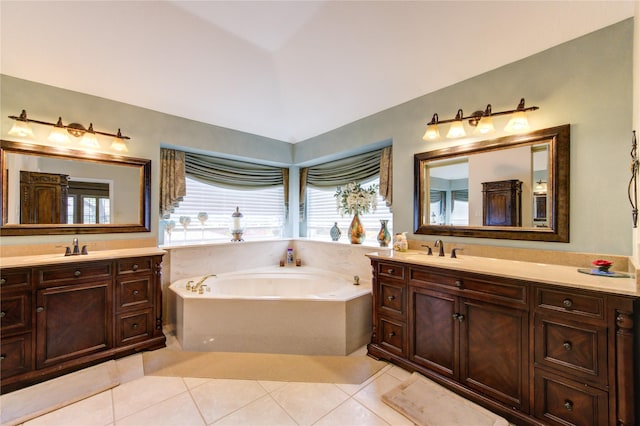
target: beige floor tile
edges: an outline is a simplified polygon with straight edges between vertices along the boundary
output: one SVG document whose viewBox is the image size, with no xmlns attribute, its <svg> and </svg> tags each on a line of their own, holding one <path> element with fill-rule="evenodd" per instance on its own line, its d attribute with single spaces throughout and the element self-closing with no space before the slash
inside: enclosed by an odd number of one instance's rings
<svg viewBox="0 0 640 426">
<path fill-rule="evenodd" d="M 113 423 L 113 408 L 111 390 L 109 390 L 93 396 L 31 420 L 24 423 L 24 426 L 105 426 Z"/>
<path fill-rule="evenodd" d="M 314 424 L 314 426 L 343 426 L 347 425 L 368 426 L 389 426 L 389 423 L 388 423 L 354 399 L 350 398 L 342 404 Z"/>
<path fill-rule="evenodd" d="M 120 385 L 136 379 L 140 378 L 144 376 L 144 370 L 142 358 L 142 354 L 138 353 L 127 357 L 116 360 L 116 365 L 118 369 L 119 373 L 120 381 Z"/>
<path fill-rule="evenodd" d="M 383 368 L 364 382 L 360 384 L 336 384 L 339 388 L 348 394 L 352 396 L 383 374 L 391 369 L 394 366 L 390 364 Z"/>
<path fill-rule="evenodd" d="M 205 423 L 189 392 L 185 392 L 172 397 L 164 401 L 116 421 L 116 426 L 141 426 L 145 425 L 162 426 L 205 426 Z"/>
<path fill-rule="evenodd" d="M 209 424 L 245 406 L 263 396 L 267 394 L 266 390 L 256 381 L 216 379 L 208 382 L 190 390 L 192 396 L 207 424 Z"/>
<path fill-rule="evenodd" d="M 380 396 L 403 382 L 387 373 L 380 376 L 353 396 L 354 399 L 372 411 L 387 422 L 395 426 L 413 425 L 413 423 L 405 417 L 384 403 Z"/>
<path fill-rule="evenodd" d="M 385 371 L 385 372 L 394 377 L 402 381 L 404 381 L 410 378 L 412 374 L 406 370 L 400 367 L 391 364 L 391 368 Z"/>
<path fill-rule="evenodd" d="M 117 387 L 112 390 L 113 394 L 115 418 L 116 421 L 122 418 L 161 402 L 186 391 L 187 389 L 183 379 L 178 377 L 165 377 L 145 376 L 145 377 L 126 383 Z"/>
<path fill-rule="evenodd" d="M 272 392 L 286 385 L 287 383 L 288 382 L 276 381 L 258 381 L 262 387 L 263 386 L 267 391 L 268 392 Z"/>
<path fill-rule="evenodd" d="M 218 426 L 254 426 L 258 425 L 263 426 L 296 426 L 296 422 L 292 419 L 282 407 L 280 407 L 270 395 L 266 395 L 212 424 Z"/>
<path fill-rule="evenodd" d="M 333 384 L 321 383 L 297 383 L 291 382 L 271 393 L 276 402 L 286 410 L 294 419 L 300 425 L 308 425 L 312 424 L 334 409 L 348 398 L 348 395 L 339 388 Z"/>
<path fill-rule="evenodd" d="M 185 377 L 182 379 L 184 379 L 186 386 L 190 389 L 192 389 L 196 387 L 206 383 L 214 379 L 204 378 L 197 378 Z"/>
</svg>

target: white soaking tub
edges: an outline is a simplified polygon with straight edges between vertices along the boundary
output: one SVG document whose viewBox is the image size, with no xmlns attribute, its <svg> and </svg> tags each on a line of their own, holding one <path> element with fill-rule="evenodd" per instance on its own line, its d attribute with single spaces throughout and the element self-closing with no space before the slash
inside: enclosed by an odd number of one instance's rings
<svg viewBox="0 0 640 426">
<path fill-rule="evenodd" d="M 267 268 L 184 279 L 172 283 L 170 288 L 176 295 L 176 336 L 183 350 L 198 351 L 249 352 L 324 355 L 346 355 L 369 342 L 371 333 L 371 289 L 369 281 L 354 286 L 352 278 L 314 268 L 288 266 Z M 207 287 L 202 294 L 186 290 L 187 284 L 194 285 L 201 281 Z"/>
</svg>

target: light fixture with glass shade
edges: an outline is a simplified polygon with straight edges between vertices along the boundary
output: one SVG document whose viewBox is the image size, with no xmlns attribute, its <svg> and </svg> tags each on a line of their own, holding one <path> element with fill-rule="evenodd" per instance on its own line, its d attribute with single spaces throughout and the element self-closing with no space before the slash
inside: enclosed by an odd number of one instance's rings
<svg viewBox="0 0 640 426">
<path fill-rule="evenodd" d="M 468 116 L 464 116 L 462 109 L 458 109 L 455 118 L 443 120 L 439 120 L 438 114 L 434 114 L 428 125 L 422 140 L 426 141 L 439 139 L 440 135 L 438 125 L 451 122 L 451 126 L 446 136 L 448 138 L 457 138 L 466 136 L 466 131 L 464 127 L 464 120 L 468 120 L 469 125 L 476 127 L 474 134 L 487 134 L 495 131 L 493 121 L 493 117 L 502 115 L 513 114 L 504 130 L 507 132 L 524 132 L 529 130 L 529 127 L 526 113 L 540 108 L 536 106 L 525 107 L 525 99 L 522 97 L 516 109 L 496 112 L 492 112 L 491 104 L 488 104 L 484 111 L 479 110 Z"/>
<path fill-rule="evenodd" d="M 71 142 L 67 134 L 69 134 L 77 138 L 82 138 L 80 144 L 86 148 L 95 149 L 101 147 L 96 135 L 110 136 L 114 138 L 110 148 L 120 152 L 128 152 L 126 141 L 131 138 L 122 134 L 119 128 L 117 134 L 93 130 L 92 122 L 87 129 L 81 124 L 77 123 L 63 124 L 61 116 L 56 123 L 55 123 L 28 118 L 25 110 L 22 110 L 20 116 L 8 116 L 15 121 L 8 133 L 8 135 L 26 138 L 35 138 L 29 123 L 34 123 L 53 127 L 47 139 L 51 142 L 59 144 L 67 144 Z"/>
</svg>

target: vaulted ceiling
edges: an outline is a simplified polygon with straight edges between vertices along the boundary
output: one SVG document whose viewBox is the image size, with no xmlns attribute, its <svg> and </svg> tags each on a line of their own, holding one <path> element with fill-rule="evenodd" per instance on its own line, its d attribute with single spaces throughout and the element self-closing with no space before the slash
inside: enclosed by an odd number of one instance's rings
<svg viewBox="0 0 640 426">
<path fill-rule="evenodd" d="M 1 1 L 0 6 L 1 55 L 0 73 L 106 98 L 174 115 L 289 142 L 300 141 L 543 50 L 633 16 L 634 1 L 226 1 Z"/>
</svg>

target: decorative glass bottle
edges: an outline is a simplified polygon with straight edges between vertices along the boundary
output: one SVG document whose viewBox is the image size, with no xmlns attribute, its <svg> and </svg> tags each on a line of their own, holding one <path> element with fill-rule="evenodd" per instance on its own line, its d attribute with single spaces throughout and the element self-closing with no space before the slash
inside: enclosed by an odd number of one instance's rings
<svg viewBox="0 0 640 426">
<path fill-rule="evenodd" d="M 391 240 L 391 235 L 389 231 L 387 226 L 388 220 L 382 219 L 380 221 L 381 224 L 381 228 L 377 236 L 377 240 L 379 243 L 380 247 L 387 247 L 389 243 Z"/>
<path fill-rule="evenodd" d="M 342 234 L 342 233 L 337 224 L 337 222 L 334 222 L 334 224 L 332 228 L 330 230 L 330 234 L 332 241 L 338 241 Z"/>
</svg>

